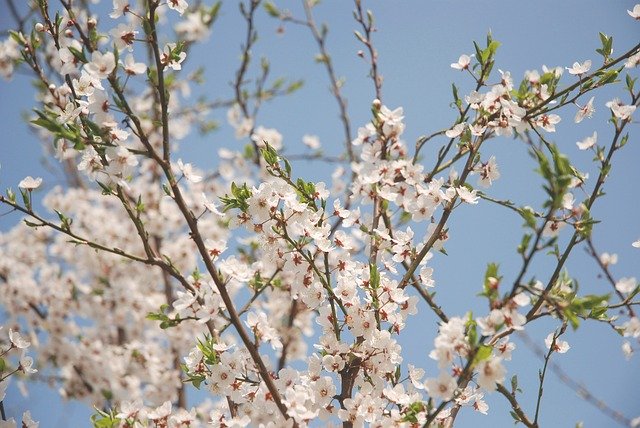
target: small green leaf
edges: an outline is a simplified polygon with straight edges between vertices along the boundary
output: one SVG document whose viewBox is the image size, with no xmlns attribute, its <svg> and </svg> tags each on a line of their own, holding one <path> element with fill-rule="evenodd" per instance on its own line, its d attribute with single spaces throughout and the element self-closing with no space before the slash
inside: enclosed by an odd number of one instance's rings
<svg viewBox="0 0 640 428">
<path fill-rule="evenodd" d="M 270 1 L 269 1 L 263 4 L 263 6 L 265 10 L 271 17 L 278 18 L 282 15 L 281 14 L 280 10 L 276 7 L 274 3 Z"/>
<path fill-rule="evenodd" d="M 369 268 L 370 277 L 369 281 L 370 287 L 374 290 L 376 290 L 380 285 L 380 276 L 378 270 L 377 265 L 373 263 L 370 263 Z"/>
<path fill-rule="evenodd" d="M 474 366 L 483 361 L 488 359 L 491 356 L 493 348 L 491 346 L 485 345 L 480 345 L 474 357 L 473 362 L 473 366 Z"/>
</svg>

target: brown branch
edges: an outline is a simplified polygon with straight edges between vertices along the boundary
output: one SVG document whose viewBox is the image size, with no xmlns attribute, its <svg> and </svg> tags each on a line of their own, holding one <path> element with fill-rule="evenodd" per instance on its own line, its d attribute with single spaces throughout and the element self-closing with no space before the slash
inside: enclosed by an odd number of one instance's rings
<svg viewBox="0 0 640 428">
<path fill-rule="evenodd" d="M 590 236 L 587 240 L 588 249 L 587 253 L 591 255 L 594 259 L 598 265 L 613 288 L 615 293 L 616 293 L 623 303 L 626 301 L 626 297 L 616 288 L 616 282 L 611 273 L 607 265 L 604 264 L 600 258 L 599 254 L 596 250 L 591 237 Z M 635 317 L 635 312 L 630 304 L 626 303 L 625 305 L 628 311 L 630 317 Z"/>
</svg>

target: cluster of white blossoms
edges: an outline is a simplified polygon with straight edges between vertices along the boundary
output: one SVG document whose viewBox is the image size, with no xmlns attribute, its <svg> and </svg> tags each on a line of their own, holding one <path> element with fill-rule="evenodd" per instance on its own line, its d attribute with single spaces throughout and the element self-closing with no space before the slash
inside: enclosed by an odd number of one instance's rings
<svg viewBox="0 0 640 428">
<path fill-rule="evenodd" d="M 97 415 L 125 427 L 265 426 L 271 427 L 342 423 L 354 426 L 417 426 L 452 423 L 462 407 L 487 414 L 486 394 L 498 391 L 514 403 L 517 394 L 502 387 L 515 346 L 509 337 L 539 316 L 555 316 L 562 327 L 544 340 L 550 354 L 568 352 L 569 344 L 559 338 L 567 324 L 589 317 L 608 322 L 630 340 L 640 339 L 640 323 L 629 303 L 639 288 L 635 277 L 621 278 L 612 285 L 630 308 L 624 321 L 606 317 L 606 297 L 582 300 L 568 274 L 556 275 L 547 285 L 530 278 L 529 261 L 541 249 L 552 248 L 564 227 L 581 240 L 593 224 L 588 212 L 593 201 L 576 202 L 577 190 L 584 190 L 587 175 L 579 173 L 564 156 L 551 149 L 550 160 L 530 144 L 548 188 L 547 214 L 498 200 L 524 217 L 528 228 L 522 246 L 523 271 L 511 290 L 501 291 L 497 265 L 490 265 L 481 295 L 489 301 L 485 312 L 448 317 L 435 301 L 435 271 L 450 234 L 448 218 L 458 209 L 478 204 L 501 176 L 496 156 L 484 152 L 487 139 L 554 132 L 561 121 L 559 107 L 576 105 L 575 124 L 593 116 L 594 96 L 582 105 L 582 96 L 605 83 L 606 61 L 601 74 L 593 74 L 591 59 L 565 68 L 580 94 L 573 99 L 559 96 L 563 67 L 527 71 L 518 86 L 509 72 L 500 70 L 497 82 L 488 84 L 496 47 L 492 40 L 475 55 L 463 55 L 450 67 L 473 75 L 478 89 L 455 100 L 460 114 L 450 126 L 418 142 L 414 153 L 404 140 L 404 111 L 373 100 L 371 118 L 349 143 L 349 163 L 336 168 L 328 181 L 306 181 L 284 156 L 284 135 L 259 123 L 247 104 L 253 95 L 243 89 L 244 71 L 238 73 L 237 98 L 227 105 L 227 122 L 245 148 L 219 148 L 217 171 L 208 173 L 176 156 L 177 144 L 205 114 L 188 106 L 189 79 L 174 78 L 184 65 L 190 44 L 206 39 L 218 10 L 177 0 L 140 2 L 113 0 L 106 31 L 98 28 L 98 18 L 82 8 L 72 15 L 63 9 L 54 25 L 44 12 L 30 39 L 19 34 L 0 43 L 0 75 L 10 77 L 22 52 L 41 83 L 35 125 L 67 172 L 71 186 L 49 188 L 41 203 L 54 219 L 36 213 L 32 199 L 43 186 L 42 178 L 27 177 L 18 184 L 24 205 L 10 192 L 0 200 L 27 215 L 24 223 L 0 235 L 0 280 L 9 329 L 9 351 L 20 350 L 16 371 L 34 373 L 34 360 L 23 352 L 31 344 L 15 329 L 18 325 L 37 350 L 35 365 L 58 386 L 61 396 L 115 409 Z M 406 363 L 402 346 L 406 328 L 420 308 L 441 321 L 432 346 L 423 347 L 424 367 Z M 628 105 L 616 98 L 606 104 L 618 132 L 632 120 L 638 97 Z M 433 168 L 427 168 L 418 154 L 424 142 L 436 136 L 446 141 Z M 185 398 L 185 383 L 206 387 L 214 400 L 189 408 Z M 595 133 L 577 144 L 579 149 L 603 153 Z M 305 134 L 301 143 L 321 157 L 319 137 Z M 172 22 L 175 38 L 159 37 L 159 26 Z M 605 253 L 598 260 L 606 271 L 618 258 Z M 638 67 L 640 52 L 626 57 L 625 69 Z M 256 106 L 273 95 L 259 91 Z M 37 426 L 25 413 L 22 426 Z M 634 348 L 626 341 L 622 348 L 629 357 Z M 254 12 L 242 9 L 246 20 Z M 154 61 L 138 62 L 148 54 Z"/>
<path fill-rule="evenodd" d="M 0 402 L 4 401 L 11 376 L 18 374 L 22 374 L 27 376 L 39 372 L 34 366 L 34 361 L 32 357 L 27 355 L 28 349 L 31 345 L 31 340 L 27 340 L 21 333 L 10 328 L 6 337 L 3 331 L 2 340 L 0 340 L 0 357 L 2 360 L 2 368 L 0 371 Z M 39 423 L 32 419 L 30 411 L 26 410 L 23 414 L 20 426 L 24 428 L 38 428 Z M 3 410 L 3 419 L 0 424 L 4 428 L 17 428 L 15 418 L 4 420 L 4 408 Z M 38 340 L 34 335 L 33 340 Z M 4 328 L 0 326 L 0 332 Z M 12 360 L 12 359 L 16 360 L 14 365 Z"/>
</svg>

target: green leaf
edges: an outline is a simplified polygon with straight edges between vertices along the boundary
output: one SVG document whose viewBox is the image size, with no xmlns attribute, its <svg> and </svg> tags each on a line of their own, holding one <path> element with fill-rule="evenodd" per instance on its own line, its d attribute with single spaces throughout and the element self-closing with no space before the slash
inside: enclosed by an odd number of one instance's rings
<svg viewBox="0 0 640 428">
<path fill-rule="evenodd" d="M 378 270 L 377 265 L 373 263 L 370 263 L 369 266 L 370 279 L 369 280 L 370 287 L 374 290 L 376 290 L 380 285 L 380 276 Z"/>
<path fill-rule="evenodd" d="M 629 134 L 627 132 L 621 139 L 620 144 L 619 142 L 619 147 L 622 147 L 627 144 L 629 138 Z"/>
<path fill-rule="evenodd" d="M 263 6 L 265 10 L 271 17 L 278 18 L 282 15 L 281 14 L 280 10 L 276 7 L 274 3 L 270 1 L 269 1 L 263 4 Z"/>
<path fill-rule="evenodd" d="M 90 419 L 93 427 L 96 428 L 117 428 L 120 424 L 120 419 L 116 417 L 112 410 L 108 413 L 95 407 L 96 413 L 92 415 Z"/>
<path fill-rule="evenodd" d="M 44 128 L 53 133 L 61 132 L 63 128 L 60 124 L 48 118 L 44 117 L 38 118 L 29 122 L 35 125 Z"/>
<path fill-rule="evenodd" d="M 18 32 L 11 30 L 9 32 L 10 37 L 20 46 L 24 46 L 25 42 L 25 41 L 22 35 Z"/>
<path fill-rule="evenodd" d="M 304 81 L 302 80 L 296 80 L 288 85 L 284 92 L 287 94 L 291 94 L 298 90 L 304 86 Z"/>
<path fill-rule="evenodd" d="M 462 103 L 458 93 L 458 89 L 455 84 L 452 83 L 452 92 L 454 100 L 454 104 L 459 108 L 461 107 Z"/>
<path fill-rule="evenodd" d="M 480 345 L 474 357 L 472 366 L 473 365 L 474 366 L 483 361 L 486 360 L 491 356 L 493 348 L 491 346 L 485 345 Z"/>
<path fill-rule="evenodd" d="M 517 252 L 520 254 L 524 254 L 526 251 L 532 238 L 532 234 L 524 234 L 522 238 L 521 242 L 517 248 Z M 535 218 L 534 220 L 534 226 L 535 224 Z"/>
<path fill-rule="evenodd" d="M 536 218 L 534 213 L 532 209 L 528 207 L 525 207 L 518 210 L 519 214 L 522 216 L 525 221 L 525 225 L 530 228 L 534 230 L 535 230 L 536 226 Z"/>
<path fill-rule="evenodd" d="M 627 74 L 625 79 L 627 88 L 630 92 L 633 92 L 633 89 L 637 78 L 633 78 L 628 74 Z"/>
</svg>

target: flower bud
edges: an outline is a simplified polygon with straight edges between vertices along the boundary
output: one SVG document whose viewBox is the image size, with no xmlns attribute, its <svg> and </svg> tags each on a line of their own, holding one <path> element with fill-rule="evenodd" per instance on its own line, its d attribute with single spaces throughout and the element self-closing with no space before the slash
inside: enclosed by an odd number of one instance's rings
<svg viewBox="0 0 640 428">
<path fill-rule="evenodd" d="M 35 30 L 38 32 L 44 32 L 45 30 L 45 28 L 43 24 L 39 22 L 35 24 Z"/>
</svg>

